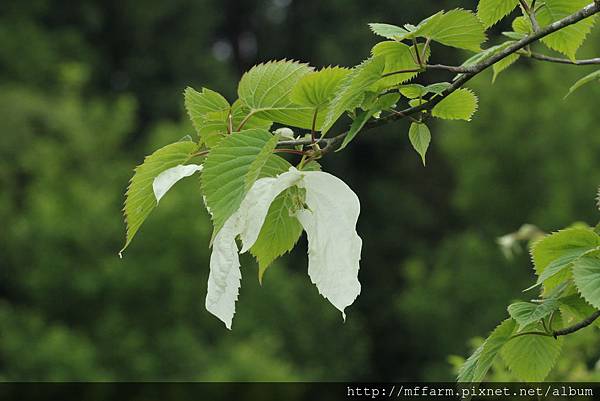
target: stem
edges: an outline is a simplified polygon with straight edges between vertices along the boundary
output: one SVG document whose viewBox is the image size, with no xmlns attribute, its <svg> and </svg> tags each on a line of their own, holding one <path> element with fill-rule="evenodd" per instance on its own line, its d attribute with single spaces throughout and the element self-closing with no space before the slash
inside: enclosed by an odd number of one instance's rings
<svg viewBox="0 0 600 401">
<path fill-rule="evenodd" d="M 572 60 L 565 58 L 552 57 L 542 54 L 531 52 L 519 51 L 518 54 L 527 57 L 541 61 L 551 62 L 556 63 L 562 64 L 577 65 L 593 65 L 600 64 L 600 58 L 596 58 L 580 60 Z"/>
<path fill-rule="evenodd" d="M 295 154 L 304 156 L 305 154 L 305 152 L 300 150 L 280 148 L 281 149 L 276 149 L 275 148 L 274 153 L 282 153 Z"/>
<path fill-rule="evenodd" d="M 203 150 L 205 151 L 200 151 L 196 153 L 191 155 L 191 157 L 205 156 L 206 155 L 209 153 L 209 150 Z"/>
<path fill-rule="evenodd" d="M 552 335 L 556 338 L 560 336 L 571 334 L 584 328 L 592 324 L 597 319 L 600 317 L 600 309 L 591 315 L 587 318 L 580 322 L 573 325 L 560 330 L 553 331 Z"/>
<path fill-rule="evenodd" d="M 419 51 L 416 39 L 413 38 L 412 41 L 415 52 L 416 57 L 418 65 L 421 67 L 423 67 L 423 63 L 419 53 Z"/>
<path fill-rule="evenodd" d="M 540 27 L 537 21 L 535 14 L 535 9 L 528 6 L 526 1 L 524 0 L 519 0 L 520 3 L 524 11 L 530 19 L 534 32 L 538 32 L 540 29 Z M 532 6 L 534 6 L 534 3 L 532 3 Z"/>
<path fill-rule="evenodd" d="M 318 112 L 318 107 L 316 107 L 315 110 L 313 117 L 311 129 L 311 139 L 313 145 L 316 141 L 316 123 Z"/>
<path fill-rule="evenodd" d="M 463 86 L 474 77 L 494 64 L 512 54 L 516 53 L 542 38 L 551 34 L 563 28 L 574 24 L 599 12 L 600 10 L 600 0 L 593 0 L 595 1 L 577 12 L 546 26 L 509 46 L 498 53 L 468 68 L 437 65 L 427 66 L 423 67 L 433 69 L 444 69 L 461 74 L 456 79 L 451 86 L 440 95 L 433 98 L 424 104 L 404 109 L 384 117 L 371 121 L 364 126 L 363 130 L 372 129 L 410 116 L 422 111 L 430 110 L 440 102 L 455 91 Z M 316 143 L 326 143 L 323 153 L 331 151 L 333 147 L 342 142 L 343 138 L 347 135 L 347 131 L 330 138 L 320 138 Z M 289 146 L 306 145 L 311 144 L 311 140 L 304 140 L 289 141 L 279 142 L 279 146 Z M 383 75 L 382 77 L 404 72 L 419 72 L 423 69 L 418 70 L 407 70 L 390 73 Z"/>
<path fill-rule="evenodd" d="M 422 54 L 421 57 L 422 60 L 426 60 L 426 53 L 431 41 L 431 38 L 429 37 L 427 37 L 425 44 L 423 48 Z"/>
</svg>

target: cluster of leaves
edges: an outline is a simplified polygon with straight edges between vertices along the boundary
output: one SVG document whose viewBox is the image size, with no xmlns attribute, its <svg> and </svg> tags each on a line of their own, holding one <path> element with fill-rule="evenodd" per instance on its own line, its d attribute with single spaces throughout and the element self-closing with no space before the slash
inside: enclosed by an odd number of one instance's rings
<svg viewBox="0 0 600 401">
<path fill-rule="evenodd" d="M 559 231 L 535 241 L 531 249 L 531 255 L 538 279 L 535 284 L 525 291 L 541 287 L 540 296 L 529 302 L 517 302 L 508 306 L 509 318 L 503 321 L 475 351 L 460 369 L 458 379 L 462 382 L 481 382 L 497 357 L 503 360 L 511 371 L 523 381 L 542 381 L 548 374 L 557 360 L 564 342 L 564 335 L 570 333 L 565 328 L 589 319 L 589 324 L 599 325 L 592 320 L 600 308 L 600 229 L 578 224 L 572 227 Z"/>
<path fill-rule="evenodd" d="M 303 172 L 320 172 L 321 167 L 316 161 L 329 151 L 326 136 L 340 119 L 348 116 L 352 121 L 337 150 L 347 147 L 367 125 L 379 120 L 406 117 L 413 119 L 407 137 L 425 164 L 431 133 L 427 123 L 430 118 L 469 121 L 477 110 L 478 98 L 472 91 L 457 84 L 457 79 L 465 74 L 480 72 L 482 63 L 513 47 L 521 40 L 585 7 L 588 0 L 480 0 L 477 13 L 461 9 L 439 12 L 415 25 L 370 24 L 371 31 L 385 39 L 372 48 L 370 57 L 354 68 L 332 67 L 316 69 L 306 64 L 289 60 L 273 61 L 255 66 L 240 79 L 237 99 L 232 104 L 220 94 L 207 88 L 184 90 L 185 106 L 196 131 L 197 139 L 187 138 L 157 150 L 138 167 L 127 191 L 124 211 L 127 225 L 126 247 L 163 195 L 178 180 L 201 170 L 201 193 L 214 225 L 213 240 L 218 243 L 217 256 L 231 265 L 233 270 L 214 270 L 221 275 L 213 282 L 228 296 L 228 305 L 237 299 L 237 292 L 223 290 L 222 286 L 239 283 L 239 274 L 228 275 L 238 267 L 236 237 L 240 234 L 243 243 L 247 223 L 238 219 L 246 204 L 259 198 L 254 192 L 261 180 L 282 176 L 288 172 L 295 177 L 307 177 Z M 584 316 L 600 306 L 600 236 L 590 227 L 576 227 L 549 236 L 537 243 L 533 250 L 534 263 L 544 292 L 535 303 L 520 302 L 509 307 L 510 318 L 503 322 L 466 362 L 460 373 L 459 380 L 473 382 L 482 380 L 497 355 L 501 355 L 513 372 L 525 380 L 543 380 L 559 354 L 563 338 L 555 339 L 557 331 L 575 317 Z M 299 219 L 299 212 L 319 213 L 319 202 L 310 201 L 306 186 L 289 184 L 268 199 L 264 220 L 252 228 L 259 230 L 254 240 L 244 244 L 257 259 L 259 280 L 274 260 L 294 247 L 304 227 L 310 235 L 309 225 Z M 452 81 L 424 85 L 410 81 L 428 69 L 434 43 L 476 52 L 459 67 L 437 66 L 460 74 Z M 572 61 L 594 23 L 592 16 L 540 38 L 549 49 L 562 53 Z M 513 31 L 503 33 L 509 40 L 484 49 L 485 30 L 518 8 L 522 11 L 512 22 Z M 493 64 L 494 78 L 520 58 L 532 56 L 531 47 L 524 46 L 504 55 Z M 328 288 L 344 299 L 358 294 L 359 284 L 350 295 L 335 285 L 335 277 L 327 277 Z M 322 248 L 331 246 L 332 238 L 309 245 L 315 259 L 326 252 Z M 303 156 L 295 166 L 276 153 L 288 153 Z M 358 237 L 353 252 L 352 264 L 360 259 L 360 241 Z M 598 77 L 597 73 L 582 79 L 571 91 Z M 334 255 L 328 254 L 318 264 L 336 264 Z M 232 309 L 228 307 L 225 322 L 231 324 Z M 221 308 L 220 300 L 210 305 L 211 311 Z M 359 212 L 357 207 L 349 221 L 354 221 Z M 330 203 L 322 208 L 335 210 Z M 315 193 L 324 194 L 322 185 Z M 330 202 L 332 196 L 320 196 Z"/>
</svg>

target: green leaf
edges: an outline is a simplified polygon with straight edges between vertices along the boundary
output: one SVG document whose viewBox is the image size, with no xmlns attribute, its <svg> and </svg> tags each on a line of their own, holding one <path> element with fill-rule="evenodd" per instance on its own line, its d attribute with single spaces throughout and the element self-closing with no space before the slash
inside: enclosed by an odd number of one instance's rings
<svg viewBox="0 0 600 401">
<path fill-rule="evenodd" d="M 541 239 L 534 244 L 531 251 L 533 261 L 536 273 L 541 278 L 543 275 L 544 288 L 547 293 L 554 288 L 568 276 L 569 272 L 560 272 L 562 263 L 565 262 L 564 257 L 573 257 L 572 262 L 575 258 L 592 249 L 600 245 L 600 237 L 588 228 L 570 228 L 556 232 Z M 544 274 L 544 270 L 549 269 L 553 269 L 548 273 Z M 553 272 L 553 270 L 558 270 L 558 272 Z"/>
<path fill-rule="evenodd" d="M 250 111 L 243 103 L 239 98 L 232 105 L 231 113 L 232 123 L 231 121 L 232 128 L 232 132 L 238 132 L 241 130 L 239 128 L 243 122 L 243 129 L 247 130 L 252 129 L 262 129 L 269 130 L 273 122 L 266 120 L 262 119 L 256 116 L 251 114 Z"/>
<path fill-rule="evenodd" d="M 437 42 L 448 46 L 475 51 L 477 52 L 481 50 L 481 44 L 486 41 L 485 29 L 481 22 L 473 12 L 461 9 L 456 9 L 443 14 L 436 14 L 441 16 L 432 19 L 419 33 L 423 36 L 428 37 Z"/>
<path fill-rule="evenodd" d="M 514 10 L 519 5 L 519 0 L 480 0 L 478 5 L 477 14 L 479 18 L 483 23 L 486 28 L 495 24 Z"/>
<path fill-rule="evenodd" d="M 513 53 L 504 58 L 493 65 L 493 75 L 492 82 L 495 82 L 499 74 L 508 68 L 517 61 L 519 60 L 520 56 L 520 55 Z"/>
<path fill-rule="evenodd" d="M 410 127 L 409 134 L 409 138 L 411 143 L 413 147 L 421 157 L 422 161 L 425 166 L 426 163 L 425 156 L 431 140 L 431 136 L 429 128 L 423 123 L 412 123 Z"/>
<path fill-rule="evenodd" d="M 544 380 L 554 365 L 561 351 L 564 338 L 560 336 L 557 340 L 550 336 L 532 335 L 522 335 L 507 342 L 501 350 L 501 355 L 511 371 L 522 381 L 533 382 L 540 382 Z M 530 325 L 524 331 L 543 331 L 542 325 Z"/>
<path fill-rule="evenodd" d="M 512 31 L 507 31 L 509 32 L 502 32 L 503 35 L 510 39 L 512 39 L 516 41 L 520 40 L 526 37 L 527 35 L 523 33 L 520 33 Z"/>
<path fill-rule="evenodd" d="M 290 98 L 290 93 L 298 81 L 313 70 L 307 65 L 292 61 L 283 60 L 257 65 L 243 75 L 238 87 L 238 95 L 243 105 L 247 107 L 250 115 L 283 124 L 307 129 L 311 129 L 314 112 L 314 107 L 305 106 L 294 104 Z M 316 126 L 321 126 L 319 121 Z"/>
<path fill-rule="evenodd" d="M 265 272 L 270 265 L 275 259 L 291 250 L 298 240 L 302 232 L 302 227 L 297 218 L 292 214 L 297 204 L 299 196 L 300 188 L 293 187 L 286 190 L 276 197 L 270 207 L 267 215 L 256 242 L 250 250 L 257 260 L 259 265 L 258 277 L 261 283 Z"/>
<path fill-rule="evenodd" d="M 591 30 L 595 20 L 594 15 L 575 24 L 567 26 L 541 39 L 546 46 L 567 56 L 572 60 L 575 60 L 577 51 Z M 539 22 L 543 27 L 574 13 L 589 4 L 590 0 L 546 0 L 543 7 L 539 9 L 536 15 Z"/>
<path fill-rule="evenodd" d="M 575 284 L 580 293 L 586 301 L 596 308 L 600 308 L 600 250 L 595 250 L 585 254 L 573 263 L 573 275 Z"/>
<path fill-rule="evenodd" d="M 388 39 L 400 41 L 412 33 L 406 29 L 394 25 L 382 23 L 368 23 L 370 29 L 377 35 Z"/>
<path fill-rule="evenodd" d="M 512 304 L 507 308 L 510 315 L 519 325 L 519 332 L 525 327 L 539 321 L 549 315 L 556 310 L 557 310 L 560 304 L 557 299 L 546 299 L 543 303 L 537 304 L 526 302 L 519 302 Z"/>
<path fill-rule="evenodd" d="M 418 75 L 421 72 L 408 72 L 395 74 L 395 72 L 399 71 L 419 69 L 420 67 L 417 62 L 416 53 L 414 47 L 402 43 L 391 41 L 386 41 L 376 44 L 371 51 L 374 57 L 381 57 L 385 58 L 385 66 L 381 74 L 394 74 L 389 76 L 383 78 L 377 83 L 377 91 L 406 82 Z M 423 55 L 424 47 L 423 43 L 417 46 L 423 63 L 428 62 L 430 55 L 430 50 L 428 46 Z"/>
<path fill-rule="evenodd" d="M 497 45 L 493 46 L 478 53 L 474 55 L 465 61 L 461 66 L 464 67 L 471 67 L 485 60 L 486 60 L 500 52 L 514 43 L 514 41 L 508 41 Z M 455 80 L 461 75 L 463 74 L 458 74 Z"/>
<path fill-rule="evenodd" d="M 461 88 L 453 92 L 439 103 L 432 109 L 432 116 L 439 118 L 452 120 L 456 120 L 460 119 L 470 121 L 472 116 L 476 112 L 478 105 L 478 100 L 476 95 L 470 90 L 465 88 Z"/>
<path fill-rule="evenodd" d="M 307 106 L 321 109 L 329 104 L 336 94 L 336 90 L 341 81 L 350 73 L 350 69 L 339 67 L 327 67 L 315 72 L 309 73 L 303 76 L 294 87 L 290 94 L 290 100 L 296 104 L 303 106 Z"/>
<path fill-rule="evenodd" d="M 125 221 L 127 226 L 126 241 L 121 253 L 125 250 L 130 243 L 142 224 L 156 206 L 157 205 L 156 198 L 153 192 L 152 185 L 155 177 L 164 171 L 168 169 L 187 162 L 198 148 L 197 143 L 190 141 L 183 141 L 170 144 L 164 147 L 159 149 L 149 156 L 147 156 L 142 164 L 136 167 L 134 175 L 126 192 L 126 198 L 124 208 Z"/>
<path fill-rule="evenodd" d="M 350 74 L 345 77 L 340 84 L 338 92 L 326 117 L 321 130 L 323 136 L 330 129 L 337 120 L 345 111 L 352 110 L 360 105 L 365 91 L 368 89 L 380 79 L 385 65 L 385 61 L 383 57 L 372 57 L 351 70 Z"/>
<path fill-rule="evenodd" d="M 220 230 L 225 222 L 239 207 L 245 195 L 254 182 L 260 175 L 270 157 L 277 141 L 277 136 L 271 135 L 267 130 L 253 129 L 243 131 L 227 136 L 214 148 L 210 152 L 204 161 L 204 168 L 201 178 L 201 185 L 207 207 L 212 215 L 214 227 L 214 235 Z"/>
<path fill-rule="evenodd" d="M 584 85 L 585 85 L 594 81 L 596 81 L 600 82 L 600 70 L 596 71 L 591 73 L 592 74 L 587 75 L 579 80 L 570 88 L 568 94 L 564 97 L 566 98 L 567 97 L 580 88 Z"/>
<path fill-rule="evenodd" d="M 199 92 L 188 86 L 184 92 L 184 97 L 185 107 L 194 127 L 200 138 L 201 143 L 205 143 L 210 147 L 216 145 L 227 132 L 227 119 L 231 108 L 227 100 L 217 92 L 204 88 Z"/>
<path fill-rule="evenodd" d="M 474 379 L 477 366 L 479 359 L 483 350 L 483 345 L 482 343 L 464 363 L 459 369 L 458 374 L 457 380 L 459 383 L 468 382 L 468 383 L 475 382 L 475 379 Z"/>
<path fill-rule="evenodd" d="M 516 323 L 511 319 L 507 319 L 497 326 L 481 346 L 477 348 L 474 352 L 465 362 L 459 370 L 457 381 L 460 382 L 479 383 L 484 379 L 499 352 L 502 348 L 509 340 L 515 329 Z"/>
<path fill-rule="evenodd" d="M 425 92 L 428 93 L 432 93 L 436 95 L 440 95 L 441 94 L 451 86 L 451 84 L 447 82 L 441 82 L 437 83 L 431 84 L 425 87 Z"/>
<path fill-rule="evenodd" d="M 513 20 L 512 27 L 515 32 L 524 35 L 529 35 L 532 31 L 530 19 L 524 16 L 520 16 L 515 18 L 515 20 Z"/>
<path fill-rule="evenodd" d="M 515 330 L 516 325 L 514 319 L 507 319 L 498 326 L 496 328 L 485 341 L 474 372 L 473 378 L 472 382 L 481 382 L 489 370 L 498 354 L 504 346 L 510 339 Z"/>
<path fill-rule="evenodd" d="M 410 84 L 406 85 L 403 85 L 399 87 L 399 92 L 404 96 L 410 99 L 414 99 L 422 97 L 426 94 L 426 91 L 424 86 L 419 84 Z"/>
<path fill-rule="evenodd" d="M 376 100 L 374 105 L 368 110 L 359 112 L 352 124 L 340 147 L 335 151 L 338 152 L 345 148 L 356 136 L 372 116 L 382 111 L 393 107 L 399 99 L 400 95 L 397 93 L 389 93 L 383 95 Z"/>
</svg>

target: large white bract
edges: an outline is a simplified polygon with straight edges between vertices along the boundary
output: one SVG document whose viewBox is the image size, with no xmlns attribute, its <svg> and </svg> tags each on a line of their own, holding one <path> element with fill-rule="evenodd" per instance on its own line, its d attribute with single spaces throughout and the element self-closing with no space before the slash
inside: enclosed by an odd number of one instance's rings
<svg viewBox="0 0 600 401">
<path fill-rule="evenodd" d="M 362 242 L 356 231 L 356 225 L 360 210 L 360 204 L 357 196 L 342 180 L 330 174 L 317 171 L 299 171 L 293 167 L 286 172 L 276 177 L 263 178 L 256 181 L 243 200 L 240 207 L 226 222 L 223 227 L 215 236 L 210 261 L 210 270 L 206 303 L 207 310 L 219 318 L 230 329 L 235 310 L 241 276 L 236 237 L 240 237 L 242 244 L 241 254 L 250 249 L 257 239 L 271 203 L 284 190 L 295 185 L 306 190 L 306 208 L 297 212 L 297 217 L 307 233 L 309 245 L 309 263 L 308 272 L 312 282 L 316 285 L 320 293 L 341 311 L 345 320 L 344 310 L 357 298 L 361 288 L 358 276 L 359 264 Z"/>
</svg>

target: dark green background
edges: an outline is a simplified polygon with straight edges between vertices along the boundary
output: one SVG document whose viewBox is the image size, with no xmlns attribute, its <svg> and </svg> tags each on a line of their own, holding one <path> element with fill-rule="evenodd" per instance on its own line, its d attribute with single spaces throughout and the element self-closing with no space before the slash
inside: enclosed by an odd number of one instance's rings
<svg viewBox="0 0 600 401">
<path fill-rule="evenodd" d="M 0 380 L 40 380 L 453 380 L 452 355 L 467 355 L 472 337 L 484 335 L 506 316 L 505 306 L 533 281 L 533 273 L 526 253 L 506 261 L 494 240 L 528 221 L 550 232 L 580 220 L 595 225 L 599 216 L 593 199 L 600 181 L 600 86 L 592 85 L 563 102 L 568 86 L 593 68 L 519 63 L 492 85 L 489 71 L 468 85 L 480 94 L 480 111 L 472 122 L 437 123 L 432 126 L 433 138 L 426 169 L 410 146 L 405 121 L 363 134 L 346 151 L 327 156 L 322 166 L 348 183 L 361 198 L 362 210 L 358 228 L 364 242 L 360 275 L 363 292 L 348 310 L 347 323 L 307 279 L 306 239 L 268 270 L 261 288 L 258 283 L 256 262 L 244 256 L 242 288 L 232 332 L 204 309 L 211 227 L 200 197 L 197 177 L 178 184 L 147 221 L 121 261 L 116 255 L 124 241 L 123 195 L 134 166 L 155 149 L 194 132 L 184 114 L 182 92 L 186 86 L 209 87 L 233 100 L 239 76 L 256 62 L 284 58 L 310 61 L 314 66 L 357 64 L 378 40 L 368 29 L 367 22 L 415 23 L 442 8 L 475 7 L 475 1 L 240 0 L 83 0 L 75 2 L 53 0 L 7 0 L 0 2 Z M 594 379 L 599 344 L 597 336 L 583 334 L 573 341 L 554 379 Z M 457 65 L 469 54 L 435 45 L 434 60 Z M 581 58 L 600 55 L 598 28 L 581 54 Z M 451 78 L 441 71 L 421 78 L 427 83 Z M 493 28 L 492 43 L 508 24 Z"/>
</svg>

